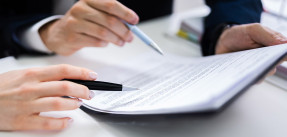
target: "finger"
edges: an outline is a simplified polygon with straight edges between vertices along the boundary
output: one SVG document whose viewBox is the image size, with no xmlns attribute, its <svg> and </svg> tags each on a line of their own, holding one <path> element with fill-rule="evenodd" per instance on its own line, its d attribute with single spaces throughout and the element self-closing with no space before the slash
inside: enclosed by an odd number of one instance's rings
<svg viewBox="0 0 287 137">
<path fill-rule="evenodd" d="M 108 44 L 108 42 L 101 40 L 95 37 L 93 37 L 89 35 L 83 33 L 81 34 L 77 33 L 79 34 L 76 34 L 79 40 L 77 42 L 76 40 L 75 47 L 76 45 L 75 50 L 78 50 L 85 47 L 106 47 Z"/>
<path fill-rule="evenodd" d="M 107 29 L 108 29 L 114 33 L 118 36 L 123 40 L 129 42 L 131 42 L 133 38 L 133 36 L 132 34 L 126 26 L 117 18 L 116 17 L 101 11 L 95 10 L 87 5 L 84 5 L 85 8 L 83 8 L 84 11 L 82 12 L 86 13 L 90 13 L 88 14 L 81 15 L 85 20 L 98 24 L 105 27 Z"/>
<path fill-rule="evenodd" d="M 256 42 L 262 45 L 267 46 L 282 44 L 287 42 L 287 38 L 285 37 L 281 34 L 270 29 L 266 27 L 264 27 L 258 24 L 254 24 L 256 25 L 250 25 L 249 29 L 248 27 L 250 37 Z M 258 35 L 259 34 L 261 35 Z"/>
<path fill-rule="evenodd" d="M 22 121 L 21 122 L 21 123 L 16 125 L 16 130 L 61 130 L 67 127 L 72 121 L 72 119 L 70 118 L 57 118 L 45 117 L 37 115 L 33 115 L 27 118 Z"/>
<path fill-rule="evenodd" d="M 24 75 L 27 76 L 32 76 L 36 77 L 39 81 L 50 81 L 66 79 L 71 79 L 90 80 L 95 80 L 97 77 L 97 73 L 94 72 L 88 69 L 83 68 L 70 65 L 63 64 L 61 65 L 57 65 L 46 67 L 30 69 L 27 69 Z"/>
<path fill-rule="evenodd" d="M 83 27 L 77 29 L 76 31 L 79 33 L 83 33 L 92 37 L 95 37 L 104 41 L 110 42 L 115 44 L 119 46 L 123 46 L 125 42 L 117 35 L 108 29 L 103 26 L 87 21 L 83 21 L 82 23 Z"/>
<path fill-rule="evenodd" d="M 104 41 L 94 37 L 84 34 L 78 33 L 74 33 L 74 41 L 69 44 L 69 48 L 65 47 L 59 48 L 58 52 L 59 51 L 64 51 L 60 54 L 65 55 L 70 55 L 81 49 L 85 47 L 106 47 L 108 44 L 108 42 Z M 64 53 L 66 54 L 63 54 Z"/>
<path fill-rule="evenodd" d="M 33 92 L 33 96 L 32 98 L 51 97 L 69 96 L 79 98 L 86 99 L 88 100 L 92 98 L 94 94 L 93 93 L 92 91 L 91 91 L 85 86 L 71 82 L 67 81 L 53 81 L 49 82 L 43 82 L 39 84 L 37 84 L 33 89 L 37 92 L 30 91 Z"/>
<path fill-rule="evenodd" d="M 267 75 L 267 76 L 271 76 L 275 74 L 277 69 L 275 68 L 271 70 Z"/>
<path fill-rule="evenodd" d="M 74 98 L 70 98 L 54 97 L 43 97 L 45 98 L 40 98 L 35 100 L 30 103 L 30 105 L 29 109 L 31 109 L 31 112 L 34 113 L 47 112 L 52 111 L 56 111 L 73 110 L 78 108 L 82 105 L 82 101 L 78 99 Z"/>
<path fill-rule="evenodd" d="M 275 74 L 277 69 L 275 68 L 273 69 L 266 74 L 263 78 L 259 80 L 256 84 L 260 84 L 264 81 L 266 77 L 271 76 Z"/>
<path fill-rule="evenodd" d="M 267 27 L 265 27 L 263 26 L 264 29 L 273 35 L 273 37 L 277 39 L 278 40 L 285 42 L 286 42 L 286 40 L 287 38 L 282 34 Z"/>
<path fill-rule="evenodd" d="M 119 2 L 115 0 L 90 0 L 86 3 L 89 5 L 94 8 L 105 12 L 115 16 L 128 22 L 129 23 L 133 24 L 137 24 L 139 20 L 139 18 L 137 14 L 136 13 Z"/>
</svg>

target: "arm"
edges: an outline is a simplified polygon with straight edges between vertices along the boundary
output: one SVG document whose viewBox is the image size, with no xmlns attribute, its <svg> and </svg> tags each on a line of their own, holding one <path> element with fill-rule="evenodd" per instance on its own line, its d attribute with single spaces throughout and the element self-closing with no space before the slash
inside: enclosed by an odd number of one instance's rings
<svg viewBox="0 0 287 137">
<path fill-rule="evenodd" d="M 231 24 L 241 24 L 256 23 L 260 22 L 261 12 L 263 11 L 262 4 L 260 0 L 206 0 L 206 4 L 211 8 L 211 12 L 205 20 L 204 25 L 205 31 L 201 41 L 202 51 L 203 55 L 211 55 L 215 54 L 215 48 L 218 40 L 221 35 L 221 34 L 225 27 L 226 29 L 226 25 Z"/>
<path fill-rule="evenodd" d="M 132 34 L 126 26 L 120 20 L 124 20 L 132 24 L 138 23 L 139 18 L 134 12 L 115 0 L 81 0 L 74 4 L 72 8 L 60 19 L 44 24 L 39 30 L 41 41 L 46 47 L 49 51 L 62 55 L 70 55 L 84 47 L 101 47 L 105 46 L 110 42 L 122 47 L 125 42 L 130 42 L 133 38 Z M 17 56 L 24 53 L 41 54 L 41 52 L 36 52 L 32 50 L 23 48 L 26 46 L 22 44 L 17 36 L 18 32 L 28 27 L 46 17 L 49 17 L 45 13 L 50 13 L 51 9 L 42 10 L 41 8 L 51 7 L 51 0 L 40 1 L 32 0 L 23 0 L 22 5 L 14 8 L 10 1 L 11 6 L 3 10 L 5 14 L 1 18 L 8 20 L 9 21 L 1 22 L 1 28 L 5 28 L 5 30 L 1 31 L 1 43 L 4 53 L 8 52 L 11 55 Z M 39 5 L 35 5 L 35 3 L 42 3 Z M 50 2 L 50 6 L 45 4 L 46 1 L 46 4 Z M 18 14 L 22 18 L 18 19 Z M 26 15 L 23 17 L 20 14 Z M 1 55 L 5 57 L 5 54 Z M 10 2 L 6 2 L 5 4 Z"/>
</svg>

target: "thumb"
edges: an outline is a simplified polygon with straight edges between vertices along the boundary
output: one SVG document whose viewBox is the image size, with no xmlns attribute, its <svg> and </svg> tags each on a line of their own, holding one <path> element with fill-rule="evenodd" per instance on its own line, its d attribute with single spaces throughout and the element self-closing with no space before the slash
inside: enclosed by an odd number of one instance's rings
<svg viewBox="0 0 287 137">
<path fill-rule="evenodd" d="M 280 33 L 273 30 L 267 27 L 265 27 L 261 25 L 256 23 L 257 24 L 252 24 L 249 26 L 248 27 L 248 33 L 250 38 L 257 43 L 264 46 L 269 46 L 281 44 L 287 43 L 287 38 Z"/>
</svg>

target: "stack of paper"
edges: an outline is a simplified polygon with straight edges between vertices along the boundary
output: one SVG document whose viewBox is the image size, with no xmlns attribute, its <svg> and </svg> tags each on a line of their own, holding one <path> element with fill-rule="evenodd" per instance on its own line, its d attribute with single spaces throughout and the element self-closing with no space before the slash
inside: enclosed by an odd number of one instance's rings
<svg viewBox="0 0 287 137">
<path fill-rule="evenodd" d="M 95 91 L 96 96 L 91 101 L 84 101 L 84 106 L 95 111 L 118 114 L 156 114 L 185 113 L 218 110 L 240 92 L 257 82 L 261 78 L 281 59 L 287 54 L 287 45 L 279 45 L 275 46 L 262 48 L 232 53 L 201 58 L 187 58 L 169 55 L 168 54 L 164 57 L 153 54 L 146 54 L 128 61 L 120 65 L 107 67 L 97 72 L 104 78 L 99 78 L 99 80 L 121 83 L 128 86 L 140 88 L 140 91 L 112 92 L 107 92 Z"/>
</svg>

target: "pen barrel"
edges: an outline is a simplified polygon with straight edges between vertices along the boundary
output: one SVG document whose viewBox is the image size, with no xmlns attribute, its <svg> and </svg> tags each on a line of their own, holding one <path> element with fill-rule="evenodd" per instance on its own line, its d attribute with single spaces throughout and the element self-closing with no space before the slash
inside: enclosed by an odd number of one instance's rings
<svg viewBox="0 0 287 137">
<path fill-rule="evenodd" d="M 87 87 L 91 90 L 96 90 L 111 91 L 122 91 L 122 85 L 113 83 L 106 82 L 100 81 L 93 81 L 83 80 L 79 80 L 63 79 L 65 80 L 73 82 L 79 84 L 83 85 Z"/>
<path fill-rule="evenodd" d="M 145 43 L 148 45 L 149 45 L 154 41 L 152 39 L 148 37 L 145 33 L 138 28 L 134 26 L 130 26 L 132 27 L 129 27 L 132 32 Z"/>
<path fill-rule="evenodd" d="M 122 21 L 130 30 L 131 31 L 146 44 L 152 48 L 159 53 L 163 55 L 163 54 L 161 50 L 154 41 L 143 32 L 136 26 L 134 25 L 132 25 L 124 21 Z"/>
<path fill-rule="evenodd" d="M 137 27 L 134 25 L 132 25 L 124 21 L 123 20 L 124 23 L 130 30 L 131 31 L 139 38 L 145 43 L 148 45 L 150 45 L 153 40 L 149 38 L 146 34 Z"/>
</svg>

